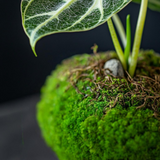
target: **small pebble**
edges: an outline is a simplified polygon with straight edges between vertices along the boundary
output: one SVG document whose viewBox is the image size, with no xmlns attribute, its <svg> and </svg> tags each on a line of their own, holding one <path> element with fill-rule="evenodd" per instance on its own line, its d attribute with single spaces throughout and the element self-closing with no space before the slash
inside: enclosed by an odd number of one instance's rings
<svg viewBox="0 0 160 160">
<path fill-rule="evenodd" d="M 106 70 L 107 75 L 108 74 L 112 73 L 115 77 L 123 78 L 124 76 L 124 71 L 122 65 L 120 61 L 116 59 L 113 59 L 109 60 L 105 63 L 104 68 L 104 69 L 108 69 L 110 70 Z"/>
</svg>

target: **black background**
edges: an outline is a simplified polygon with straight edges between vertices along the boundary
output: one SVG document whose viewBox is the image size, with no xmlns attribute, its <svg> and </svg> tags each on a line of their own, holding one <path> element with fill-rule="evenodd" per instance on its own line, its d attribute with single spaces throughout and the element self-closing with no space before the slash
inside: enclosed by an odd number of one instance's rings
<svg viewBox="0 0 160 160">
<path fill-rule="evenodd" d="M 39 100 L 39 92 L 41 87 L 44 83 L 46 78 L 56 66 L 59 63 L 64 59 L 76 54 L 87 53 L 92 53 L 91 47 L 95 43 L 97 43 L 99 47 L 99 51 L 113 50 L 114 49 L 107 24 L 100 26 L 93 30 L 79 33 L 62 33 L 48 36 L 40 40 L 37 44 L 36 49 L 38 55 L 37 59 L 34 55 L 30 47 L 28 39 L 23 30 L 21 23 L 20 4 L 21 0 L 3 0 L 0 4 L 0 19 L 1 17 L 0 26 L 0 160 L 57 160 L 57 158 L 50 148 L 47 147 L 41 135 L 41 132 L 38 126 L 36 118 L 36 105 Z M 160 54 L 160 13 L 148 10 L 147 18 L 142 41 L 141 48 L 146 49 L 153 49 Z M 125 18 L 129 12 L 131 16 L 132 32 L 132 43 L 134 35 L 139 9 L 139 5 L 137 4 L 131 3 L 118 14 L 125 25 Z"/>
<path fill-rule="evenodd" d="M 38 55 L 37 59 L 33 54 L 29 44 L 29 41 L 23 30 L 21 23 L 20 4 L 20 0 L 6 0 L 1 1 L 0 10 L 1 19 L 0 26 L 0 88 L 0 102 L 4 102 L 37 93 L 39 93 L 41 87 L 44 83 L 46 77 L 55 67 L 59 63 L 64 59 L 71 56 L 76 54 L 87 53 L 92 53 L 91 47 L 95 42 L 99 47 L 99 51 L 113 50 L 114 48 L 110 36 L 107 25 L 105 24 L 93 30 L 85 32 L 77 33 L 63 33 L 51 35 L 44 38 L 40 40 L 37 44 L 36 49 Z M 142 41 L 141 48 L 148 49 L 154 49 L 155 51 L 160 53 L 160 13 L 148 10 L 147 18 Z M 123 24 L 125 24 L 125 19 L 127 14 L 130 13 L 131 17 L 132 29 L 132 43 L 139 10 L 139 4 L 130 3 L 126 8 L 122 10 L 119 14 L 122 20 Z"/>
</svg>

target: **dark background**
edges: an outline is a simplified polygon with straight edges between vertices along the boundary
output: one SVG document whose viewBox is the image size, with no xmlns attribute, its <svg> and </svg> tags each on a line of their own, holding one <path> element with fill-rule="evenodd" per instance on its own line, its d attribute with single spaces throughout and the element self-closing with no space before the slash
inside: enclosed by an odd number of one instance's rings
<svg viewBox="0 0 160 160">
<path fill-rule="evenodd" d="M 92 53 L 91 47 L 95 42 L 99 47 L 99 51 L 113 50 L 114 48 L 110 36 L 108 29 L 107 24 L 100 26 L 93 30 L 85 32 L 77 33 L 64 33 L 51 35 L 41 39 L 37 44 L 36 49 L 38 55 L 37 59 L 32 52 L 29 42 L 28 38 L 25 34 L 22 27 L 21 23 L 20 4 L 20 0 L 9 0 L 5 1 L 1 1 L 0 10 L 1 19 L 0 28 L 0 70 L 0 103 L 27 96 L 32 94 L 39 93 L 41 87 L 44 83 L 46 77 L 55 67 L 59 63 L 65 58 L 69 57 L 76 54 L 87 53 Z M 160 53 L 160 28 L 160 13 L 148 10 L 147 18 L 145 27 L 143 37 L 141 48 L 148 49 L 154 49 L 155 51 Z M 132 14 L 131 15 L 132 31 L 132 38 L 133 40 L 134 32 L 135 28 L 139 10 L 139 4 L 130 3 L 126 8 L 122 10 L 119 14 L 122 20 L 123 24 L 125 24 L 125 18 L 128 13 Z"/>
<path fill-rule="evenodd" d="M 57 160 L 56 156 L 46 145 L 41 135 L 41 133 L 36 120 L 36 104 L 39 100 L 40 95 L 39 94 L 41 87 L 44 83 L 47 75 L 49 75 L 56 65 L 64 59 L 76 54 L 87 53 L 92 53 L 91 47 L 95 42 L 99 47 L 99 51 L 113 50 L 114 49 L 107 25 L 105 24 L 90 31 L 78 33 L 64 33 L 47 36 L 39 41 L 36 47 L 36 50 L 38 55 L 37 59 L 33 54 L 29 44 L 29 41 L 23 30 L 21 23 L 20 6 L 20 0 L 2 0 L 0 7 L 0 19 L 1 17 L 0 26 L 0 160 Z M 141 48 L 146 49 L 153 49 L 160 54 L 160 13 L 155 12 L 148 10 L 147 18 L 143 36 Z M 125 18 L 128 13 L 131 13 L 132 33 L 132 43 L 139 10 L 139 5 L 137 4 L 131 3 L 119 13 L 124 25 L 125 23 Z"/>
</svg>

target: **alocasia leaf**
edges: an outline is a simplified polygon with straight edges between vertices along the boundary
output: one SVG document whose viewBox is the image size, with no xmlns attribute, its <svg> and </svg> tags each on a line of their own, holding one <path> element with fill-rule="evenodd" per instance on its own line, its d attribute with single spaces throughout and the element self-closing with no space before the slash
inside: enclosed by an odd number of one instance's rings
<svg viewBox="0 0 160 160">
<path fill-rule="evenodd" d="M 24 29 L 30 40 L 30 43 L 32 48 L 35 54 L 35 45 L 38 40 L 43 37 L 50 34 L 62 32 L 69 32 L 84 31 L 92 29 L 100 25 L 105 22 L 114 14 L 118 12 L 125 7 L 128 3 L 132 1 L 133 0 L 22 0 L 21 7 L 22 17 L 22 21 Z"/>
<path fill-rule="evenodd" d="M 160 12 L 160 0 L 148 0 L 148 7 L 153 10 L 158 11 Z M 141 3 L 141 0 L 133 0 L 133 2 Z"/>
</svg>

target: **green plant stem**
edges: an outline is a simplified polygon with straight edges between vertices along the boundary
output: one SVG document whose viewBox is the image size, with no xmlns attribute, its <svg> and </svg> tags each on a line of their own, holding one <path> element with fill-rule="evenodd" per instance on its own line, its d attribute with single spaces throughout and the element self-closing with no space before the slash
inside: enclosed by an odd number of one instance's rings
<svg viewBox="0 0 160 160">
<path fill-rule="evenodd" d="M 144 26 L 147 10 L 148 0 L 142 0 L 141 3 L 140 11 L 139 13 L 139 17 L 138 19 L 136 31 L 134 41 L 132 53 L 130 66 L 129 67 L 129 73 L 131 76 L 132 77 L 134 76 L 135 70 L 136 68 L 138 55 L 140 47 L 142 36 Z"/>
<path fill-rule="evenodd" d="M 116 14 L 115 13 L 112 17 L 114 23 L 120 36 L 122 43 L 125 49 L 126 45 L 126 36 L 124 28 L 122 23 L 118 15 Z"/>
<path fill-rule="evenodd" d="M 130 19 L 130 15 L 127 15 L 126 22 L 126 33 L 127 41 L 124 53 L 126 64 L 127 62 L 127 70 L 129 65 L 128 63 L 128 59 L 130 54 L 131 48 L 131 30 Z"/>
<path fill-rule="evenodd" d="M 109 18 L 107 22 L 109 29 L 113 42 L 115 48 L 119 58 L 121 62 L 124 69 L 125 70 L 127 70 L 127 67 L 124 55 L 121 47 L 116 34 L 113 24 L 111 18 L 110 19 Z"/>
</svg>

